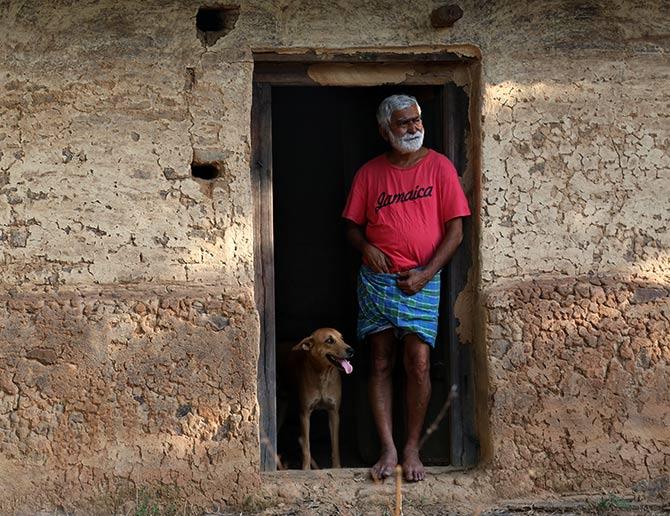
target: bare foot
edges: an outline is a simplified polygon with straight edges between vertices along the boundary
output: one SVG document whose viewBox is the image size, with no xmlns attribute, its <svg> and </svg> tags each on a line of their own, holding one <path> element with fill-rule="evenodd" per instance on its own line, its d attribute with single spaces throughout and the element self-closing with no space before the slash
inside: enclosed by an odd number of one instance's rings
<svg viewBox="0 0 670 516">
<path fill-rule="evenodd" d="M 405 448 L 403 453 L 404 459 L 403 464 L 402 464 L 405 480 L 409 482 L 415 482 L 425 480 L 425 469 L 420 459 L 418 450 L 414 448 Z"/>
<path fill-rule="evenodd" d="M 374 481 L 382 480 L 392 475 L 398 462 L 397 457 L 397 452 L 394 446 L 393 448 L 383 448 L 378 462 L 371 468 L 370 473 Z"/>
</svg>

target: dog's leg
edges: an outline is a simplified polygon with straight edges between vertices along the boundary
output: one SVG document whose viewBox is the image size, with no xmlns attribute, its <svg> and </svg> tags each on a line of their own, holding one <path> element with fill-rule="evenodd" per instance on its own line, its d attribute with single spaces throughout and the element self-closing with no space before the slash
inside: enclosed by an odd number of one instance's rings
<svg viewBox="0 0 670 516">
<path fill-rule="evenodd" d="M 300 415 L 301 423 L 301 436 L 300 438 L 301 442 L 303 462 L 302 463 L 302 469 L 307 470 L 311 469 L 311 462 L 310 441 L 309 437 L 310 433 L 310 421 L 311 411 L 307 410 L 303 410 Z"/>
<path fill-rule="evenodd" d="M 339 431 L 340 421 L 338 408 L 332 408 L 328 410 L 329 420 L 329 426 L 331 441 L 331 462 L 333 468 L 341 468 L 340 461 L 339 436 Z"/>
</svg>

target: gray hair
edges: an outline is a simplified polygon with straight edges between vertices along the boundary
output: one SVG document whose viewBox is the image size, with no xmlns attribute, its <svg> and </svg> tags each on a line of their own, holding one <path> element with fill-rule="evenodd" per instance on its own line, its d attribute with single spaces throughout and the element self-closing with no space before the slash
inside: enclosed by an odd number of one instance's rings
<svg viewBox="0 0 670 516">
<path fill-rule="evenodd" d="M 396 111 L 408 108 L 415 105 L 417 108 L 420 115 L 421 113 L 421 109 L 415 97 L 402 94 L 390 96 L 384 99 L 380 104 L 377 111 L 377 122 L 383 129 L 388 130 L 390 127 L 390 122 L 392 114 Z"/>
</svg>

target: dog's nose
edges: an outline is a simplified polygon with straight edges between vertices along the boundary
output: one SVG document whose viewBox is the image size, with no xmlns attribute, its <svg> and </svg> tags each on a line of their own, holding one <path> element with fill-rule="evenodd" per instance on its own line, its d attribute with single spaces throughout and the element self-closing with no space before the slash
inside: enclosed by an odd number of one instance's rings
<svg viewBox="0 0 670 516">
<path fill-rule="evenodd" d="M 346 354 L 347 358 L 352 358 L 354 355 L 354 349 L 350 347 L 349 347 Z"/>
</svg>

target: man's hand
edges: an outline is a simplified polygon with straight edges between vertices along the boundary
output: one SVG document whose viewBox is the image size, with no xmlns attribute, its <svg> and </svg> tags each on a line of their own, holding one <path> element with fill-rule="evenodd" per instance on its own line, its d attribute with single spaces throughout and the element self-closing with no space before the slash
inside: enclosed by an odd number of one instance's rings
<svg viewBox="0 0 670 516">
<path fill-rule="evenodd" d="M 412 295 L 418 292 L 430 281 L 431 277 L 425 270 L 417 269 L 411 269 L 411 270 L 400 272 L 398 274 L 397 285 L 405 294 Z"/>
<path fill-rule="evenodd" d="M 371 244 L 368 244 L 363 247 L 363 257 L 370 268 L 377 273 L 389 273 L 392 267 L 392 262 L 388 256 L 379 249 Z"/>
<path fill-rule="evenodd" d="M 366 264 L 376 273 L 389 273 L 393 267 L 393 262 L 385 253 L 378 248 L 367 241 L 365 237 L 363 227 L 358 225 L 350 220 L 346 221 L 347 227 L 346 232 L 347 238 L 351 245 L 361 253 Z"/>
</svg>

